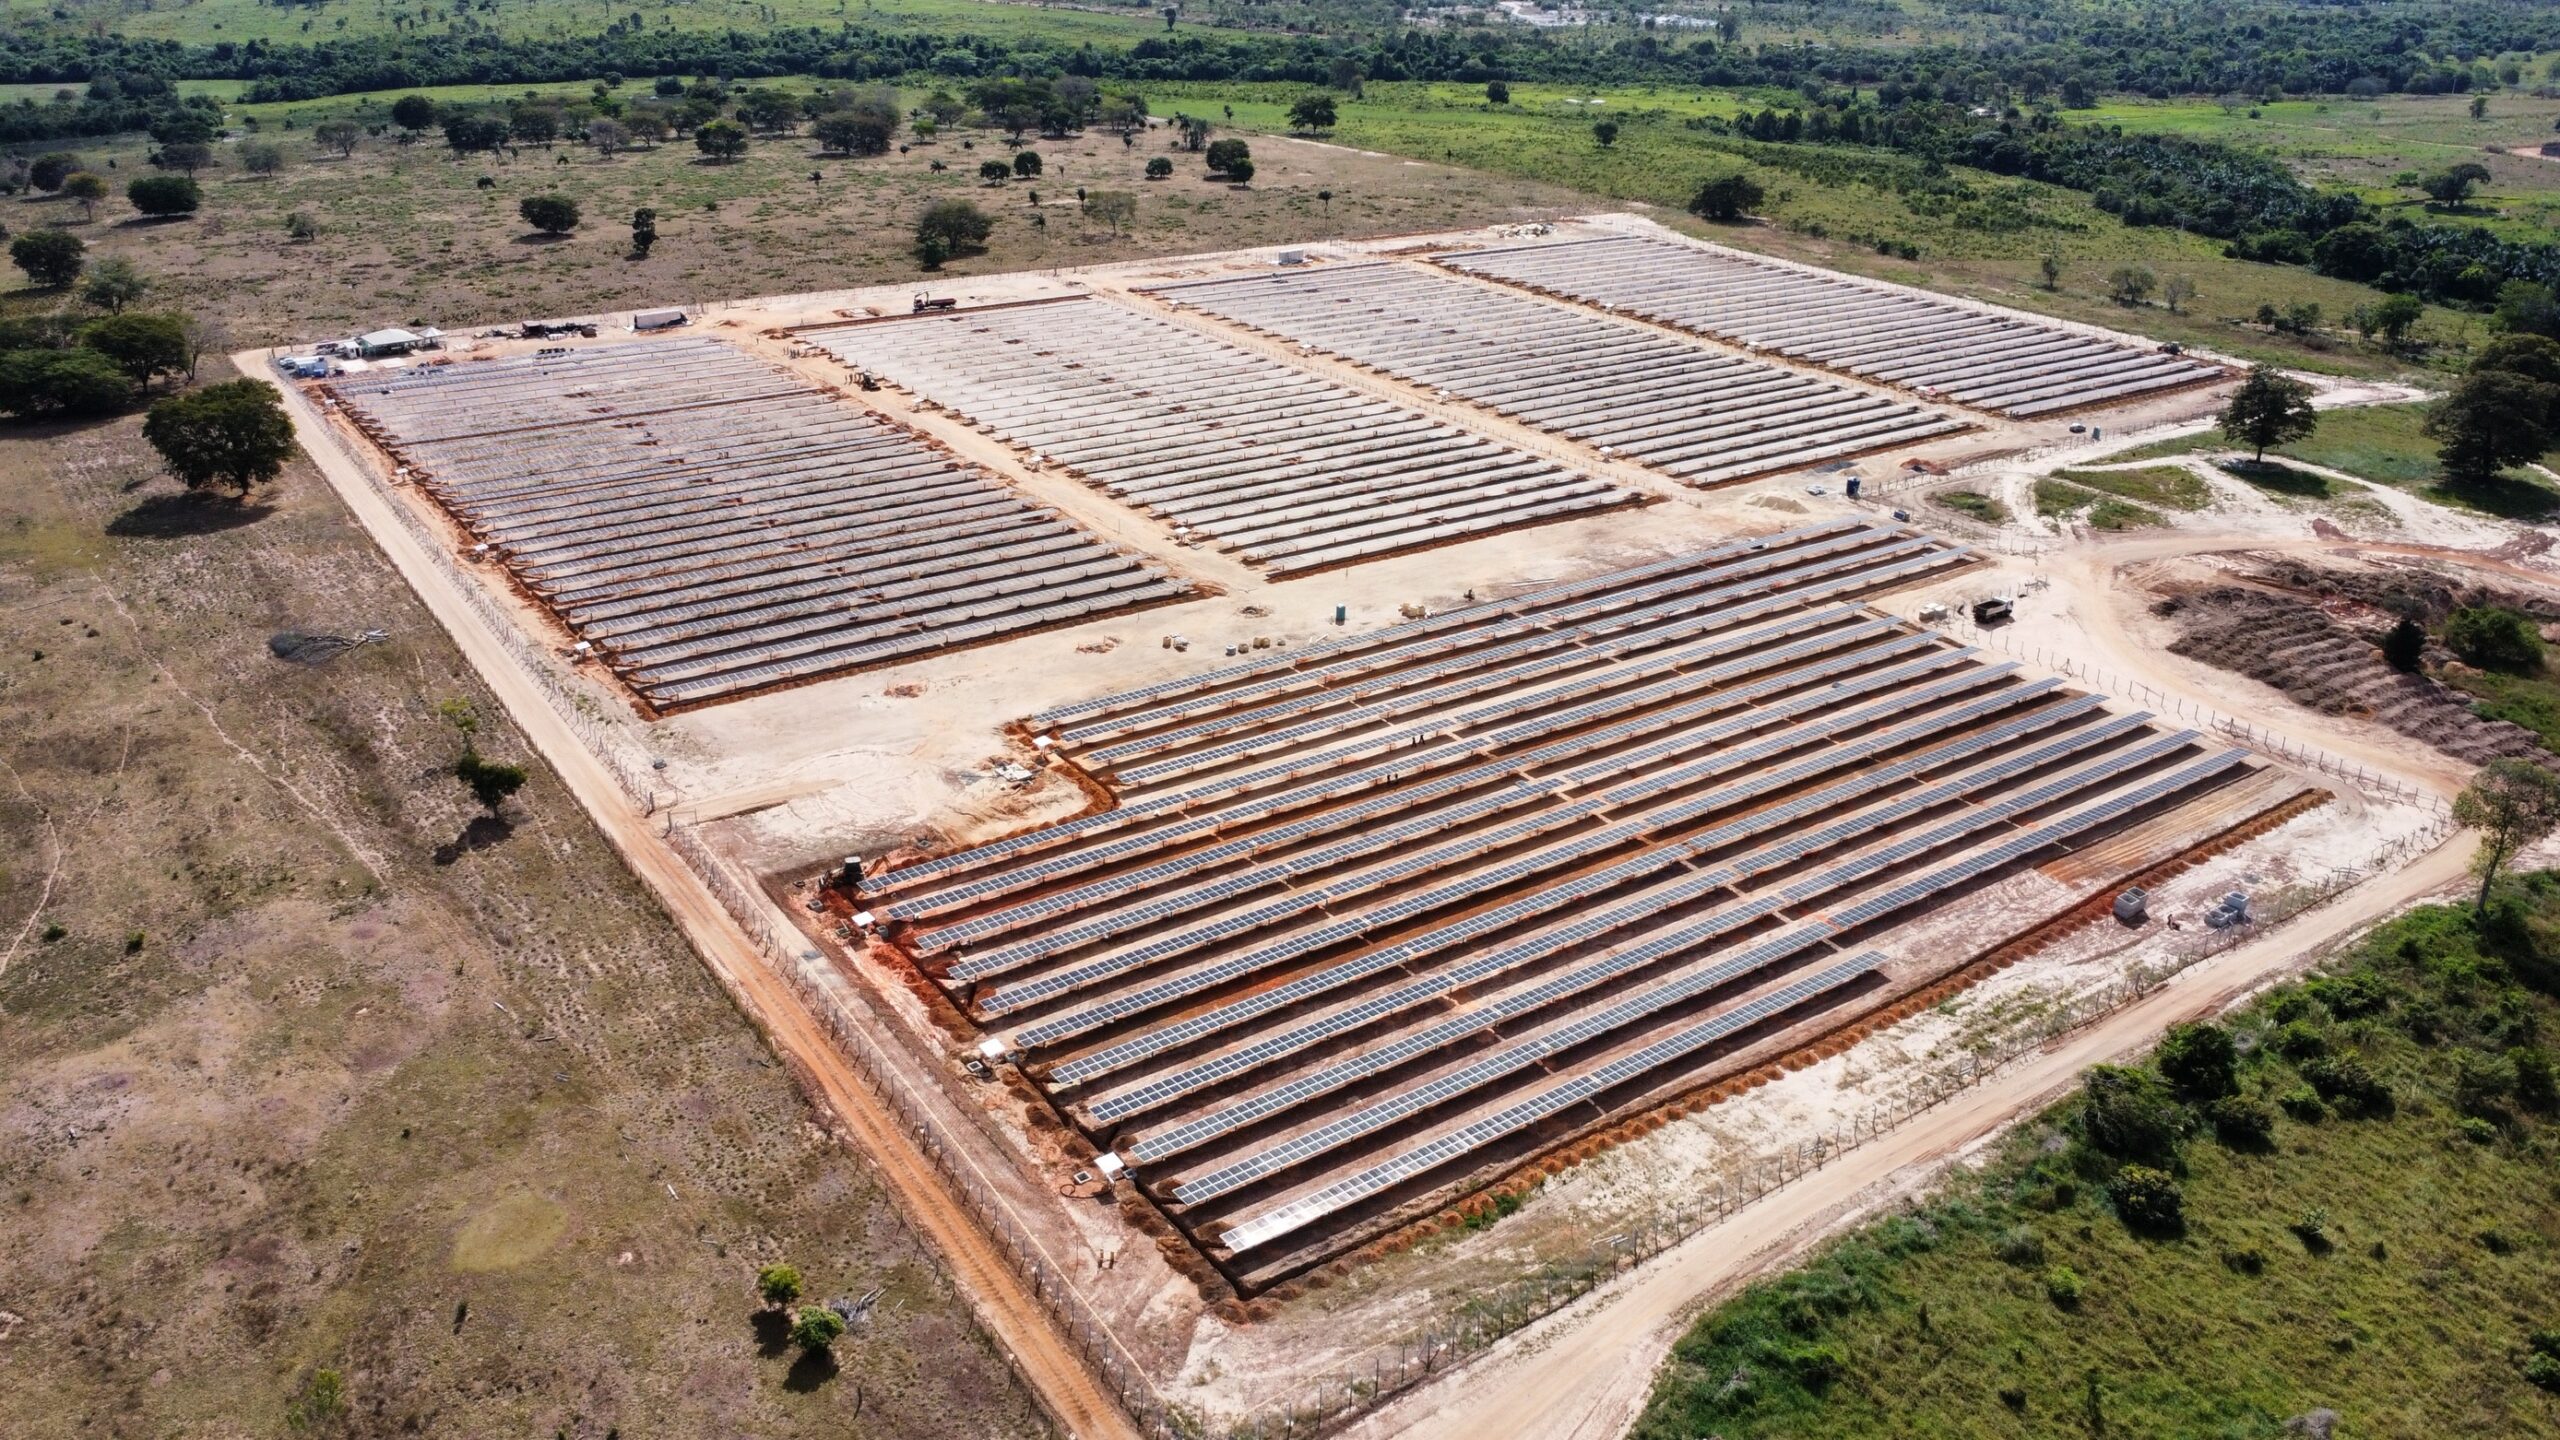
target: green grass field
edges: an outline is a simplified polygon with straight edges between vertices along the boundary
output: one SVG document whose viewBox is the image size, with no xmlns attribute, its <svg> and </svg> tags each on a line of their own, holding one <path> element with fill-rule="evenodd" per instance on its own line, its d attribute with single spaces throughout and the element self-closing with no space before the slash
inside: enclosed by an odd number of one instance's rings
<svg viewBox="0 0 2560 1440">
<path fill-rule="evenodd" d="M 2523 239 L 2545 239 L 2560 222 L 2560 161 L 2507 153 L 2555 138 L 2554 121 L 2560 119 L 2560 97 L 2510 92 L 2490 96 L 2487 116 L 2470 119 L 2468 95 L 2392 96 L 2363 101 L 2340 98 L 2291 100 L 2256 106 L 2192 98 L 2166 101 L 2118 98 L 2078 118 L 2120 126 L 2129 132 L 2173 134 L 2262 148 L 2285 158 L 2311 179 L 2347 185 L 2389 212 L 2428 220 L 2420 193 L 2391 182 L 2403 172 L 2429 172 L 2467 161 L 2483 163 L 2493 175 L 2461 222 L 2483 224 Z"/>
<path fill-rule="evenodd" d="M 2077 486 L 2160 509 L 2190 511 L 2202 509 L 2210 503 L 2211 493 L 2205 482 L 2189 470 L 2178 466 L 2160 466 L 2134 470 L 2066 470 L 2057 472 L 2055 478 Z"/>
<path fill-rule="evenodd" d="M 2348 473 L 2358 478 L 2404 490 L 2444 505 L 2509 518 L 2535 519 L 2560 506 L 2560 489 L 2528 471 L 2511 470 L 2487 488 L 2448 485 L 2435 455 L 2437 442 L 2425 435 L 2426 404 L 2400 404 L 2323 411 L 2313 436 L 2272 449 L 2268 454 Z M 2281 493 L 2319 498 L 2330 494 L 2333 487 L 2318 475 L 2288 469 L 2254 472 L 2242 467 L 2230 470 L 2235 477 Z M 2218 431 L 2130 449 L 2113 458 L 2131 461 L 2230 449 Z"/>
<path fill-rule="evenodd" d="M 2116 1436 L 2278 1440 L 2292 1418 L 2332 1409 L 2338 1437 L 2560 1435 L 2560 1399 L 2526 1375 L 2537 1332 L 2560 1344 L 2560 1212 L 2550 1038 L 2560 1024 L 2560 877 L 2544 876 L 2484 934 L 2463 907 L 2428 907 L 2381 928 L 2323 979 L 2279 989 L 2228 1020 L 2245 1109 L 2273 1124 L 2269 1142 L 2257 1145 L 2140 1081 L 2141 1106 L 2109 1110 L 2182 1135 L 2161 1158 L 2182 1195 L 2183 1223 L 2136 1232 L 2108 1197 L 2144 1125 L 2098 1125 L 2078 1099 L 2023 1127 L 1988 1165 L 1921 1203 L 1831 1244 L 1796 1272 L 1757 1285 L 1703 1317 L 1680 1342 L 1633 1434 L 1641 1440 Z M 2369 1107 L 2353 1100 L 2375 1078 L 2389 1099 Z"/>
</svg>

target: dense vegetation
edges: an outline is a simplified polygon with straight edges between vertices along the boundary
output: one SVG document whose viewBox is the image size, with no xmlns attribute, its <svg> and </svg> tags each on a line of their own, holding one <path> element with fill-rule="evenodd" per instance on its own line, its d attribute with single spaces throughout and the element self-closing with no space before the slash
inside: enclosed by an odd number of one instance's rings
<svg viewBox="0 0 2560 1440">
<path fill-rule="evenodd" d="M 2028 21 L 2038 43 L 1989 49 L 1957 44 L 1861 48 L 1757 44 L 1693 30 L 1674 40 L 1645 29 L 1596 42 L 1520 29 L 1452 26 L 1428 30 L 1353 22 L 1327 36 L 1186 30 L 1114 50 L 1035 38 L 1007 41 L 954 26 L 926 34 L 862 25 L 714 31 L 652 30 L 635 14 L 594 35 L 536 39 L 505 38 L 459 9 L 451 29 L 293 44 L 216 41 L 192 44 L 34 25 L 0 43 L 0 82 L 85 83 L 101 75 L 258 81 L 253 100 L 447 84 L 560 81 L 604 75 L 718 74 L 740 79 L 802 73 L 857 80 L 924 72 L 962 78 L 1011 71 L 1082 74 L 1099 78 L 1325 82 L 1346 61 L 1367 79 L 1553 79 L 1595 84 L 1659 82 L 1702 86 L 1925 83 L 1970 100 L 2120 93 L 2442 93 L 2515 80 L 2482 58 L 2560 48 L 2560 18 L 2547 7 L 2482 0 L 2343 7 L 2254 4 L 2181 15 L 2173 26 L 2143 8 L 2109 5 L 2043 5 Z"/>
<path fill-rule="evenodd" d="M 1636 1433 L 1641 1437 L 2156 1435 L 2278 1436 L 2288 1420 L 2328 1409 L 2338 1434 L 2544 1435 L 2560 1428 L 2560 1196 L 2553 1169 L 2560 1107 L 2560 877 L 2545 872 L 2504 885 L 2482 921 L 2466 907 L 2425 907 L 2383 927 L 2316 978 L 2280 989 L 2219 1024 L 2176 1027 L 2145 1066 L 2092 1070 L 2079 1096 L 2015 1137 L 1999 1160 L 1925 1204 L 1836 1242 L 1799 1272 L 1757 1286 L 1702 1319 L 1680 1343 Z"/>
</svg>

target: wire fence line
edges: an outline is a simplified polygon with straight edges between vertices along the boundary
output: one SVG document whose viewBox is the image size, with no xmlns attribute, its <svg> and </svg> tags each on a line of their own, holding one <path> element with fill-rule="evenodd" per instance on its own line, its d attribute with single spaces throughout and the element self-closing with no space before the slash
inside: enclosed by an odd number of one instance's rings
<svg viewBox="0 0 2560 1440">
<path fill-rule="evenodd" d="M 2148 683 L 2115 674 L 2070 655 L 2013 640 L 2003 631 L 1975 626 L 1960 608 L 1951 614 L 1952 627 L 1980 643 L 2081 680 L 2103 692 L 2209 728 L 2261 752 L 2338 777 L 2369 793 L 2420 808 L 2449 823 L 2450 806 L 2440 797 L 2321 748 L 2304 743 Z"/>
<path fill-rule="evenodd" d="M 674 824 L 672 815 L 661 837 L 702 881 L 746 937 L 836 1041 L 862 1082 L 892 1113 L 1051 1315 L 1094 1375 L 1103 1380 L 1148 1436 L 1169 1440 L 1197 1432 L 1177 1424 L 1152 1385 L 1067 1277 L 948 1138 L 938 1117 L 917 1101 L 879 1041 L 853 1021 L 845 1004 L 818 976 L 823 959 L 797 935 L 786 936 L 767 905 L 688 827 Z M 563 682 L 549 657 L 523 636 L 516 620 L 483 590 L 484 578 L 471 574 L 447 552 L 448 544 L 395 495 L 384 496 L 395 516 L 526 672 L 536 680 L 553 708 L 597 757 L 631 800 L 654 814 L 659 793 L 627 757 L 624 737 L 585 711 L 586 698 Z M 336 446 L 372 484 L 375 469 L 334 426 L 324 425 Z"/>
<path fill-rule="evenodd" d="M 2184 933 L 2159 961 L 2136 965 L 2114 981 L 2075 996 L 1979 1048 L 1967 1049 L 1913 1075 L 1895 1077 L 1895 1093 L 1792 1146 L 1744 1157 L 1694 1197 L 1542 1265 L 1537 1272 L 1483 1291 L 1457 1313 L 1376 1347 L 1366 1361 L 1313 1385 L 1304 1401 L 1224 1431 L 1225 1440 L 1300 1440 L 1337 1427 L 1601 1288 L 1611 1277 L 1694 1237 L 1729 1216 L 1980 1085 L 2061 1038 L 2147 996 L 2180 974 L 2261 934 L 2263 926 L 2283 922 L 2329 901 L 2369 877 L 2435 847 L 2458 828 L 2446 817 L 2435 817 L 2418 829 L 2375 848 L 2357 864 L 2333 867 L 2322 878 L 2266 897 L 2248 923 Z"/>
<path fill-rule="evenodd" d="M 1160 1440 L 1293 1440 L 1334 1428 L 1591 1293 L 1616 1274 L 1668 1250 L 1736 1212 L 1990 1079 L 2024 1056 L 2150 993 L 2179 973 L 2238 944 L 2255 926 L 2203 933 L 2198 942 L 2064 1003 L 1994 1043 L 1899 1080 L 1895 1094 L 1800 1142 L 1736 1161 L 1705 1191 L 1516 1280 L 1480 1292 L 1456 1314 L 1373 1349 L 1367 1363 L 1313 1384 L 1307 1399 L 1216 1429 L 1169 1405 L 1073 1282 L 947 1134 L 942 1119 L 919 1100 L 884 1044 L 857 1022 L 819 952 L 775 922 L 771 904 L 753 892 L 694 832 L 671 821 L 662 837 L 714 895 L 752 944 L 836 1041 L 861 1082 L 890 1110 L 1077 1350 L 1146 1434 Z M 626 757 L 625 736 L 584 711 L 589 699 L 560 680 L 551 657 L 525 639 L 517 623 L 447 551 L 447 543 L 395 496 L 386 496 L 395 515 L 636 804 L 655 810 L 656 789 Z M 2416 800 L 2417 792 L 2319 750 L 2291 744 L 2237 720 L 2137 683 L 2114 682 L 2073 659 L 2035 651 L 2038 660 L 2107 688 L 2145 696 L 2296 760 Z M 2342 893 L 2369 873 L 2434 844 L 2453 829 L 2448 813 L 2436 813 L 2425 828 L 2381 847 L 2360 867 L 2345 867 L 2260 912 L 2279 921 Z M 374 469 L 333 426 L 332 440 L 369 480 Z"/>
<path fill-rule="evenodd" d="M 862 1082 L 890 1111 L 1011 1266 L 1028 1285 L 1091 1372 L 1105 1383 L 1145 1434 L 1167 1440 L 1198 1433 L 1178 1424 L 1150 1381 L 1058 1263 L 1046 1251 L 946 1130 L 944 1120 L 916 1098 L 912 1085 L 883 1042 L 862 1027 L 818 950 L 774 920 L 771 905 L 755 894 L 688 827 L 675 826 L 664 837 L 698 874 L 808 1011 L 825 1027 Z"/>
<path fill-rule="evenodd" d="M 630 760 L 625 736 L 587 711 L 592 699 L 570 687 L 558 674 L 553 658 L 524 636 L 519 621 L 487 593 L 485 575 L 470 574 L 449 552 L 449 540 L 439 535 L 395 494 L 375 480 L 375 465 L 358 451 L 351 440 L 324 417 L 321 426 L 362 479 L 382 490 L 388 509 L 528 675 L 543 689 L 557 713 L 571 727 L 634 803 L 654 810 L 655 796 L 642 768 Z"/>
</svg>

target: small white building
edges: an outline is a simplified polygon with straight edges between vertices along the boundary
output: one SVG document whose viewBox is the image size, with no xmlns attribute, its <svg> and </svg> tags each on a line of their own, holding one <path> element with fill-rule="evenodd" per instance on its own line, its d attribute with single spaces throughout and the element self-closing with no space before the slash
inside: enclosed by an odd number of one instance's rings
<svg viewBox="0 0 2560 1440">
<path fill-rule="evenodd" d="M 366 333 L 358 337 L 355 343 L 360 355 L 367 358 L 405 355 L 427 346 L 428 338 L 404 329 L 389 328 Z"/>
</svg>

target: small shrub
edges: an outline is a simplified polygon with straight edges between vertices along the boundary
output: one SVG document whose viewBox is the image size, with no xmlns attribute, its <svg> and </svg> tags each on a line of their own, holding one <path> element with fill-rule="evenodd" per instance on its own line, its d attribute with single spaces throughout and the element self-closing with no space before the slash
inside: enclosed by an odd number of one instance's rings
<svg viewBox="0 0 2560 1440">
<path fill-rule="evenodd" d="M 2028 1396 L 2023 1387 L 2011 1385 L 2002 1387 L 1998 1392 L 1998 1396 L 2003 1406 L 2016 1413 L 2023 1413 L 2027 1404 Z"/>
<path fill-rule="evenodd" d="M 2206 1112 L 2217 1138 L 2225 1145 L 2233 1149 L 2263 1151 L 2272 1144 L 2276 1120 L 2275 1109 L 2263 1102 L 2231 1094 L 2214 1101 Z"/>
<path fill-rule="evenodd" d="M 2303 1212 L 2289 1227 L 2307 1250 L 2315 1254 L 2326 1254 L 2333 1244 L 2329 1231 L 2329 1217 L 2324 1207 L 2314 1206 Z"/>
<path fill-rule="evenodd" d="M 2456 1122 L 2457 1133 L 2472 1144 L 2483 1146 L 2494 1144 L 2500 1133 L 2497 1126 L 2490 1121 L 2476 1116 L 2464 1116 Z"/>
<path fill-rule="evenodd" d="M 2308 1085 L 2295 1085 L 2278 1096 L 2276 1103 L 2288 1116 L 2305 1123 L 2317 1123 L 2326 1118 L 2328 1111 L 2318 1093 Z"/>
<path fill-rule="evenodd" d="M 2057 1265 L 2045 1272 L 2044 1281 L 2046 1294 L 2054 1304 L 2065 1309 L 2076 1308 L 2084 1294 L 2084 1282 L 2068 1265 Z"/>
<path fill-rule="evenodd" d="M 56 943 L 68 937 L 69 931 L 57 921 L 46 925 L 41 933 L 41 939 L 46 943 Z"/>
<path fill-rule="evenodd" d="M 2310 1020 L 2296 1019 L 2286 1022 L 2275 1034 L 2271 1043 L 2277 1054 L 2298 1063 L 2326 1055 L 2332 1046 L 2324 1029 Z"/>
<path fill-rule="evenodd" d="M 2535 1353 L 2523 1364 L 2522 1373 L 2528 1382 L 2548 1392 L 2560 1395 L 2560 1357 L 2549 1353 Z"/>
<path fill-rule="evenodd" d="M 2389 1088 L 2357 1056 L 2335 1055 L 2312 1060 L 2301 1067 L 2303 1076 L 2320 1095 L 2344 1114 L 2367 1115 L 2386 1113 L 2393 1107 Z"/>
<path fill-rule="evenodd" d="M 1847 1373 L 1849 1361 L 1846 1351 L 1835 1342 L 1820 1342 L 1797 1346 L 1786 1352 L 1785 1363 L 1799 1384 L 1810 1392 L 1822 1393 Z"/>
<path fill-rule="evenodd" d="M 2491 1229 L 2480 1232 L 2475 1238 L 2479 1244 L 2493 1255 L 2504 1256 L 2512 1255 L 2516 1247 L 2512 1239 L 2501 1230 Z"/>
<path fill-rule="evenodd" d="M 2236 1273 L 2254 1276 L 2261 1274 L 2267 1263 L 2265 1254 L 2255 1247 L 2245 1247 L 2235 1250 L 2227 1250 L 2221 1255 L 2222 1264 Z"/>
<path fill-rule="evenodd" d="M 2183 1197 L 2175 1178 L 2165 1171 L 2144 1165 L 2127 1165 L 2120 1170 L 2108 1183 L 2108 1192 L 2122 1221 L 2138 1234 L 2169 1235 L 2183 1230 Z"/>
<path fill-rule="evenodd" d="M 2019 1265 L 2031 1265 L 2041 1262 L 2044 1257 L 2044 1246 L 2040 1235 L 2031 1227 L 2019 1224 L 2003 1232 L 1995 1243 L 1995 1251 L 2004 1262 Z"/>
</svg>

